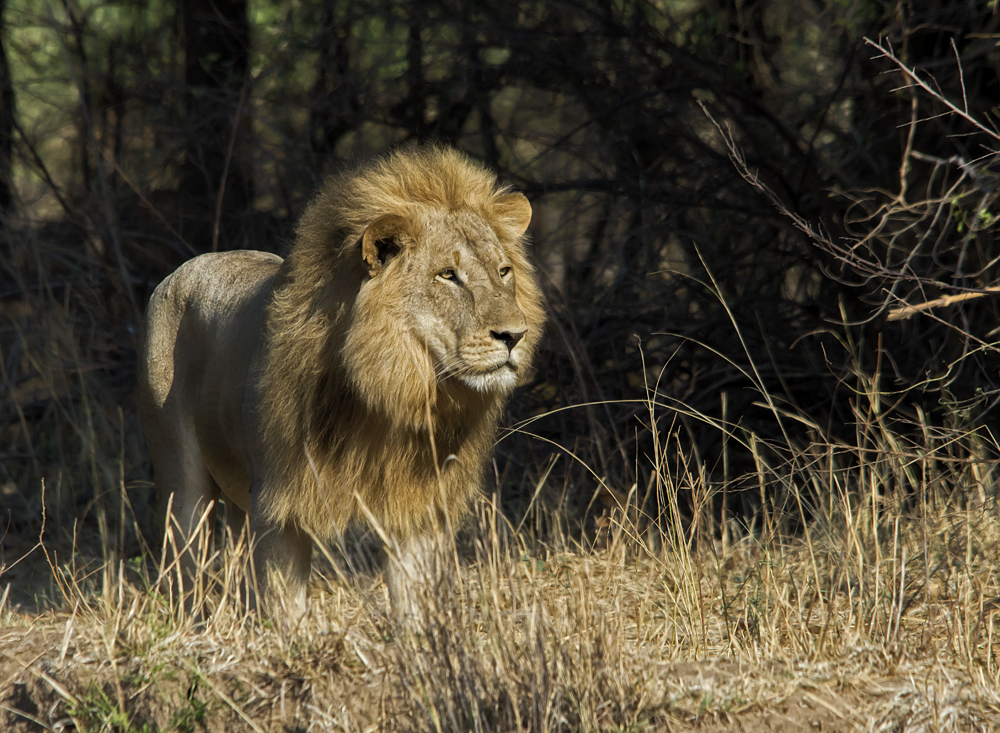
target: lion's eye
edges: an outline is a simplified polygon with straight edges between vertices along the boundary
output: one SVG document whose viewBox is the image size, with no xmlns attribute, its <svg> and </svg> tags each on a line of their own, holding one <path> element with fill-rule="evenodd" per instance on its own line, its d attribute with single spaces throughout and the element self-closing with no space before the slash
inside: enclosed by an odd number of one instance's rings
<svg viewBox="0 0 1000 733">
<path fill-rule="evenodd" d="M 438 275 L 439 278 L 450 281 L 458 281 L 458 276 L 454 269 L 450 268 L 441 271 Z"/>
<path fill-rule="evenodd" d="M 499 269 L 501 270 L 499 271 L 501 278 L 506 279 L 512 272 L 512 267 L 506 266 Z"/>
</svg>

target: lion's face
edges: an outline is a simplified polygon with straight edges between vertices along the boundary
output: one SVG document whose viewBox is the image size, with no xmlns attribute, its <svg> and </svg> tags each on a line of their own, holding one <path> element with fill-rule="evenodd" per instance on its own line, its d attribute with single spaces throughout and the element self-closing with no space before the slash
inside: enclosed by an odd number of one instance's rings
<svg viewBox="0 0 1000 733">
<path fill-rule="evenodd" d="M 534 304 L 538 293 L 518 242 L 506 245 L 483 218 L 470 210 L 446 211 L 427 211 L 416 221 L 391 216 L 378 221 L 366 232 L 364 244 L 371 279 L 364 289 L 380 292 L 382 302 L 394 301 L 400 322 L 396 326 L 406 333 L 413 365 L 437 384 L 458 383 L 483 394 L 505 394 L 524 381 L 538 333 L 533 333 L 521 305 L 527 297 Z M 512 207 L 519 218 L 513 228 L 520 235 L 530 218 L 530 207 L 521 195 L 512 195 Z"/>
<path fill-rule="evenodd" d="M 480 392 L 506 392 L 514 388 L 523 374 L 521 361 L 526 351 L 524 340 L 528 327 L 516 300 L 517 284 L 514 259 L 501 245 L 496 235 L 482 219 L 468 211 L 430 218 L 418 234 L 425 242 L 418 242 L 406 266 L 409 270 L 408 315 L 412 331 L 425 345 L 433 360 L 438 381 L 453 378 Z"/>
</svg>

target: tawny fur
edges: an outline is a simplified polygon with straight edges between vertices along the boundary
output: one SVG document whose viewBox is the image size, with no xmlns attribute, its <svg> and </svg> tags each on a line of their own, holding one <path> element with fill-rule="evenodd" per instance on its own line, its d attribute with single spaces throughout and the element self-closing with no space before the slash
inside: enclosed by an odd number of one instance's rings
<svg viewBox="0 0 1000 733">
<path fill-rule="evenodd" d="M 525 198 L 498 185 L 495 176 L 448 147 L 406 149 L 327 181 L 305 212 L 287 260 L 257 253 L 229 253 L 197 257 L 164 281 L 151 298 L 140 370 L 140 410 L 154 464 L 162 515 L 171 500 L 182 533 L 193 532 L 199 509 L 223 495 L 236 508 L 250 512 L 260 563 L 289 578 L 301 609 L 310 555 L 307 534 L 329 539 L 355 519 L 372 519 L 404 548 L 398 567 L 421 567 L 430 537 L 462 517 L 479 488 L 503 405 L 514 385 L 525 380 L 545 322 L 542 301 L 521 241 L 532 212 Z M 392 583 L 395 603 L 404 596 L 399 573 Z"/>
</svg>

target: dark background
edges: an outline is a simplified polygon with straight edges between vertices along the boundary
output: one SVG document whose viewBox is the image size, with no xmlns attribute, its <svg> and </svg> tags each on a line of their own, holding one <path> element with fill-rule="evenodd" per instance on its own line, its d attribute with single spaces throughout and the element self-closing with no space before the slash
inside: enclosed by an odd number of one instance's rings
<svg viewBox="0 0 1000 733">
<path fill-rule="evenodd" d="M 996 283 L 996 168 L 1000 19 L 993 3 L 754 0 L 381 1 L 377 0 L 0 0 L 0 508 L 6 562 L 44 527 L 50 538 L 86 533 L 129 554 L 149 522 L 149 468 L 135 412 L 135 350 L 145 303 L 158 280 L 195 253 L 239 247 L 286 252 L 293 222 L 326 172 L 407 141 L 442 141 L 461 147 L 528 195 L 536 211 L 529 235 L 552 318 L 536 379 L 513 402 L 507 424 L 538 418 L 499 444 L 496 469 L 502 505 L 516 524 L 546 474 L 528 524 L 546 537 L 588 534 L 601 507 L 631 492 L 651 522 L 667 510 L 650 494 L 657 454 L 681 493 L 702 487 L 679 508 L 688 517 L 692 501 L 749 525 L 763 501 L 781 505 L 802 468 L 801 455 L 843 452 L 845 468 L 868 448 L 867 425 L 892 420 L 902 450 L 917 449 L 931 431 L 981 431 L 983 454 L 994 455 L 998 369 L 996 300 L 989 295 L 887 322 L 888 308 L 982 289 Z M 741 172 L 711 114 L 746 161 Z M 898 64 L 913 68 L 928 88 L 915 88 Z M 890 46 L 899 64 L 864 39 Z M 774 196 L 745 180 L 747 170 Z"/>
</svg>

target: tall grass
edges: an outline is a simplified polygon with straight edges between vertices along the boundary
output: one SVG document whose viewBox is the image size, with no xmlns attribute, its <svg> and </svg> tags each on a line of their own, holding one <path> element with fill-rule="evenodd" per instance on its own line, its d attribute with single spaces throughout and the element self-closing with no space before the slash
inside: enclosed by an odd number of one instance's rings
<svg viewBox="0 0 1000 733">
<path fill-rule="evenodd" d="M 248 560 L 245 538 L 228 533 L 203 558 L 204 596 L 210 610 L 202 624 L 160 591 L 163 553 L 155 546 L 128 558 L 110 550 L 92 562 L 66 562 L 42 541 L 51 579 L 51 609 L 40 615 L 18 612 L 6 596 L 1 607 L 5 678 L 27 681 L 35 713 L 5 702 L 0 714 L 9 726 L 45 714 L 49 725 L 69 717 L 80 730 L 201 729 L 211 718 L 233 729 L 492 731 L 644 730 L 679 724 L 719 724 L 781 713 L 800 723 L 872 730 L 987 729 L 1000 723 L 998 637 L 1000 523 L 995 507 L 995 444 L 987 431 L 941 427 L 920 413 L 893 415 L 872 380 L 857 374 L 855 441 L 825 440 L 807 417 L 774 407 L 774 419 L 783 421 L 788 442 L 767 445 L 746 428 L 701 416 L 650 387 L 645 404 L 654 441 L 649 487 L 616 487 L 606 478 L 600 536 L 567 537 L 558 503 L 548 504 L 543 521 L 514 524 L 486 497 L 458 544 L 443 549 L 456 572 L 444 586 L 426 589 L 424 625 L 412 631 L 390 623 L 383 582 L 373 563 L 356 562 L 353 547 L 330 548 L 314 574 L 309 615 L 297 628 L 261 621 L 248 611 L 243 581 Z M 705 421 L 751 451 L 755 470 L 724 483 L 712 479 L 687 442 L 678 415 Z M 714 508 L 722 494 L 749 491 L 759 496 L 756 516 L 724 519 Z M 143 535 L 120 474 L 115 493 L 104 501 L 121 507 L 136 536 Z M 543 495 L 556 475 L 548 464 L 524 479 Z M 94 556 L 78 539 L 69 558 Z"/>
</svg>

